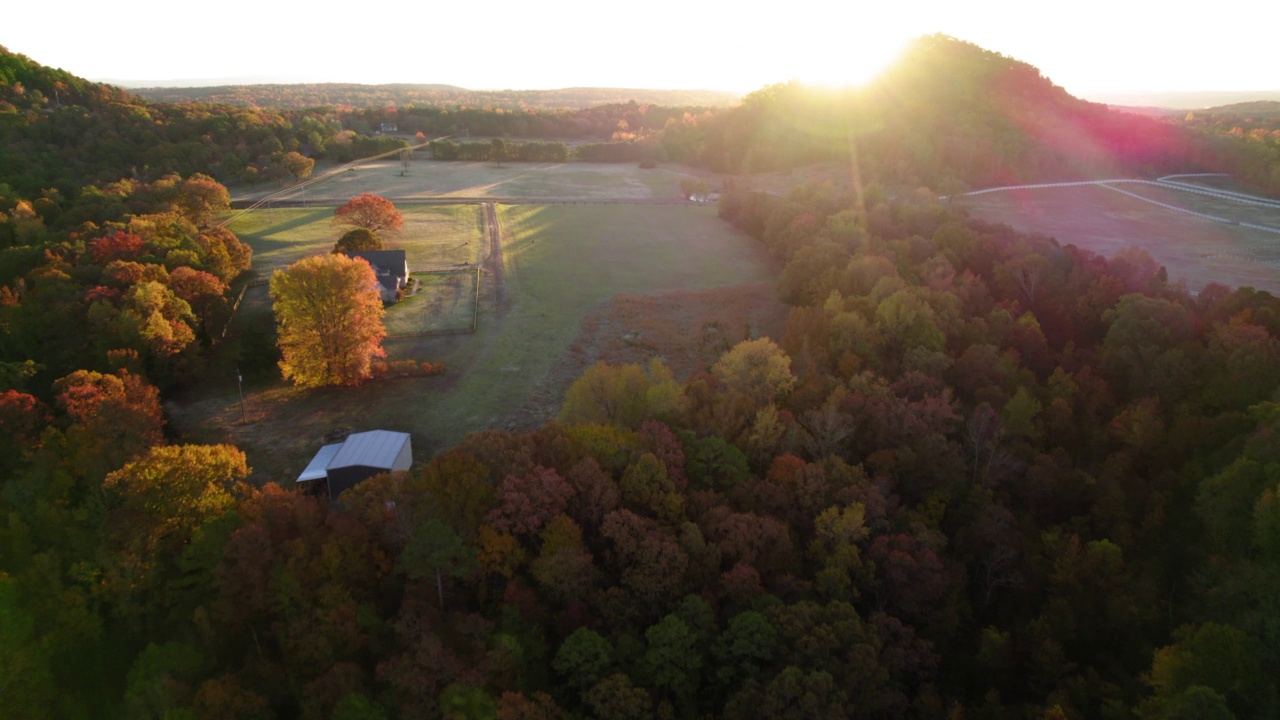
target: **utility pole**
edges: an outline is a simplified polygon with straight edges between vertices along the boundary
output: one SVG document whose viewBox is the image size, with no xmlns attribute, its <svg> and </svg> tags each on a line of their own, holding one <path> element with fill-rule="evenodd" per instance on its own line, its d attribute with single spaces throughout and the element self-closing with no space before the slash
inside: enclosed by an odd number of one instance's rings
<svg viewBox="0 0 1280 720">
<path fill-rule="evenodd" d="M 242 375 L 239 368 L 237 366 L 237 378 L 240 401 L 242 413 L 242 424 L 247 424 L 247 417 L 245 407 L 242 384 Z"/>
</svg>

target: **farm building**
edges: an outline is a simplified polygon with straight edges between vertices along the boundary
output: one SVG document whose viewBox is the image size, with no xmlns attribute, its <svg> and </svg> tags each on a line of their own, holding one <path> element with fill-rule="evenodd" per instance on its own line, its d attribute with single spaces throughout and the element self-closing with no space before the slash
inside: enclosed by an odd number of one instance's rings
<svg viewBox="0 0 1280 720">
<path fill-rule="evenodd" d="M 406 286 L 409 275 L 406 252 L 402 250 L 379 250 L 375 251 L 358 251 L 347 253 L 350 257 L 363 259 L 373 268 L 379 284 L 379 292 L 382 300 L 389 303 L 397 301 L 397 292 Z"/>
<path fill-rule="evenodd" d="M 406 471 L 412 466 L 412 453 L 409 433 L 379 430 L 350 434 L 343 442 L 323 445 L 297 479 L 297 483 L 307 483 L 319 493 L 332 499 L 361 481 L 377 474 L 394 471 Z"/>
</svg>

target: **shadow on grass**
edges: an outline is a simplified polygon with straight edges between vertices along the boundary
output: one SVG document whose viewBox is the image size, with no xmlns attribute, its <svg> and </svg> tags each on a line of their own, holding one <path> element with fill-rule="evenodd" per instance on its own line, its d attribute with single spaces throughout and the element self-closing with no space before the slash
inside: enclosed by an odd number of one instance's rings
<svg viewBox="0 0 1280 720">
<path fill-rule="evenodd" d="M 257 211 L 265 221 L 263 227 L 236 231 L 247 236 L 258 238 L 265 238 L 271 235 L 289 231 L 318 221 L 326 217 L 331 217 L 335 207 L 325 207 L 307 209 L 291 208 L 287 209 L 290 218 L 282 222 L 273 222 L 272 214 L 277 210 L 267 209 Z M 231 224 L 234 231 L 236 225 L 245 222 L 241 220 Z"/>
</svg>

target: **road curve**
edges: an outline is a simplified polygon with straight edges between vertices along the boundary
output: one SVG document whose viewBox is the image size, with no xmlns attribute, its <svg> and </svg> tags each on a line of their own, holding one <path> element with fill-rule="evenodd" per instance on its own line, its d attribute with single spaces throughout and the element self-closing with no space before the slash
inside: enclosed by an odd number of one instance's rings
<svg viewBox="0 0 1280 720">
<path fill-rule="evenodd" d="M 1224 190 L 1219 190 L 1175 181 L 1170 178 L 1207 176 L 1220 174 L 1181 174 L 1161 177 L 1154 181 L 1130 178 L 1118 178 L 1098 180 L 1027 184 L 987 188 L 960 194 L 954 197 L 966 197 L 1013 190 L 1092 186 L 1099 186 L 1163 208 L 1217 222 L 1273 233 L 1280 234 L 1280 228 L 1242 222 L 1232 219 L 1203 213 L 1142 196 L 1115 186 L 1123 184 L 1148 185 L 1176 191 L 1198 194 L 1237 203 L 1276 209 L 1280 209 L 1280 201 L 1272 199 Z M 944 200 L 949 200 L 953 196 L 940 196 Z"/>
</svg>

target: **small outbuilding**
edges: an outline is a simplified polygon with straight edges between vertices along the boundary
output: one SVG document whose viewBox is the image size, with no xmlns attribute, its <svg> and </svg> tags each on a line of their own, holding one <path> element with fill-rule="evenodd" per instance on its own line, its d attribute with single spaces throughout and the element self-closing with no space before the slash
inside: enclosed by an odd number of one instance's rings
<svg viewBox="0 0 1280 720">
<path fill-rule="evenodd" d="M 308 483 L 318 494 L 327 495 L 330 499 L 338 497 L 345 490 L 372 476 L 388 472 L 410 470 L 413 460 L 409 433 L 379 430 L 350 434 L 343 442 L 323 445 L 297 479 L 297 483 Z"/>
</svg>

